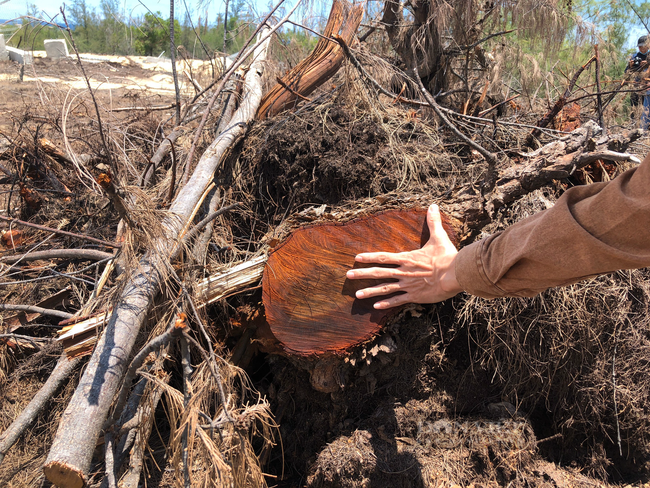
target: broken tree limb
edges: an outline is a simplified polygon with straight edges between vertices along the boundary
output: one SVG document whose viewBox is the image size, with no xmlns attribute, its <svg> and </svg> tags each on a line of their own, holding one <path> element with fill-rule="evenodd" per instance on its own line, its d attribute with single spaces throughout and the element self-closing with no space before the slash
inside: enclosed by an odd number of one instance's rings
<svg viewBox="0 0 650 488">
<path fill-rule="evenodd" d="M 457 136 L 467 144 L 483 155 L 489 164 L 492 165 L 496 164 L 497 160 L 495 155 L 478 144 L 462 133 L 458 129 L 445 115 L 433 97 L 424 86 L 418 72 L 417 65 L 413 64 L 413 69 L 415 74 L 415 78 L 419 88 L 424 97 L 427 102 L 449 129 Z"/>
<path fill-rule="evenodd" d="M 91 249 L 52 249 L 43 251 L 36 251 L 28 253 L 12 255 L 0 257 L 0 263 L 14 264 L 20 261 L 50 260 L 51 259 L 67 259 L 90 260 L 100 261 L 105 259 L 112 258 L 114 254 Z"/>
<path fill-rule="evenodd" d="M 270 38 L 269 29 L 265 27 L 260 34 L 262 42 L 258 43 L 253 55 L 253 60 L 244 80 L 243 100 L 230 125 L 209 147 L 202 156 L 187 185 L 182 188 L 170 209 L 171 216 L 162 223 L 168 231 L 166 236 L 153 242 L 151 248 L 140 261 L 138 268 L 127 281 L 79 384 L 64 413 L 43 470 L 47 479 L 63 488 L 81 488 L 86 482 L 95 445 L 121 383 L 134 345 L 149 310 L 163 283 L 165 270 L 169 267 L 168 257 L 200 201 L 211 182 L 215 171 L 219 166 L 226 151 L 245 133 L 248 123 L 252 120 L 261 99 L 261 76 Z"/>
<path fill-rule="evenodd" d="M 66 312 L 48 309 L 31 305 L 11 304 L 0 304 L 0 310 L 19 311 L 25 312 L 36 313 L 44 315 L 48 315 L 65 319 L 70 319 L 74 315 Z"/>
<path fill-rule="evenodd" d="M 558 140 L 550 143 L 528 154 L 519 154 L 520 160 L 511 161 L 498 168 L 494 188 L 485 195 L 479 196 L 476 192 L 466 188 L 454 193 L 449 204 L 444 207 L 455 217 L 464 217 L 466 223 L 473 231 L 477 231 L 490 221 L 496 210 L 541 187 L 556 179 L 567 178 L 580 168 L 600 159 L 615 161 L 639 162 L 638 158 L 625 152 L 629 144 L 640 138 L 644 131 L 639 128 L 622 134 L 612 135 L 604 134 L 602 128 L 592 121 L 587 121 L 584 125 Z"/>
<path fill-rule="evenodd" d="M 47 232 L 85 240 L 109 247 L 120 248 L 120 244 L 110 242 L 94 238 L 90 236 L 74 233 L 32 223 L 13 218 L 2 216 L 0 214 L 0 219 L 11 223 L 33 228 Z"/>
<path fill-rule="evenodd" d="M 261 119 L 273 116 L 285 110 L 293 107 L 299 99 L 304 99 L 317 88 L 333 76 L 339 69 L 345 57 L 342 47 L 331 39 L 334 34 L 340 36 L 347 45 L 351 42 L 362 19 L 364 11 L 363 4 L 359 4 L 352 7 L 346 16 L 344 4 L 341 0 L 335 0 L 322 36 L 312 52 L 296 66 L 281 78 L 278 82 L 264 97 L 260 105 L 257 116 Z"/>
<path fill-rule="evenodd" d="M 266 255 L 261 255 L 239 264 L 219 274 L 207 278 L 201 281 L 197 285 L 197 293 L 201 300 L 198 306 L 200 308 L 217 301 L 225 297 L 241 291 L 254 285 L 261 279 L 267 258 Z"/>
<path fill-rule="evenodd" d="M 80 363 L 81 359 L 69 359 L 63 354 L 47 380 L 27 406 L 0 437 L 0 465 L 5 455 L 23 433 L 36 418 L 45 406 L 49 400 Z"/>
<path fill-rule="evenodd" d="M 592 56 L 587 62 L 578 69 L 570 81 L 570 82 L 562 96 L 558 99 L 550 111 L 546 114 L 537 122 L 537 126 L 528 136 L 524 144 L 529 147 L 532 145 L 534 140 L 540 135 L 541 131 L 540 129 L 548 126 L 559 112 L 561 111 L 569 97 L 580 75 L 590 64 L 596 60 L 596 56 Z"/>
<path fill-rule="evenodd" d="M 255 45 L 248 47 L 252 40 L 253 36 L 246 42 L 236 61 L 232 64 L 224 74 L 214 94 L 210 99 L 206 108 L 203 113 L 202 119 L 197 128 L 185 162 L 186 170 L 184 171 L 182 183 L 185 185 L 192 165 L 193 157 L 198 141 L 207 121 L 208 116 L 217 98 L 235 72 L 250 55 L 255 53 L 262 44 L 266 43 L 270 36 L 285 23 L 302 2 L 298 0 L 295 5 L 273 28 L 267 29 L 263 33 L 261 26 L 266 23 L 275 10 L 285 1 L 281 0 L 271 11 L 256 30 L 259 33 L 258 40 Z"/>
</svg>

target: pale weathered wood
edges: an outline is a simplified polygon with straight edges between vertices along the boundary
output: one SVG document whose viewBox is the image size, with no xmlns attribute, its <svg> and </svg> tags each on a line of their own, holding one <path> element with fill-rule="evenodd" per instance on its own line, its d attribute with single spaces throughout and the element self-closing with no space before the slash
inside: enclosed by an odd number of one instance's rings
<svg viewBox="0 0 650 488">
<path fill-rule="evenodd" d="M 243 135 L 259 104 L 261 97 L 261 76 L 268 46 L 269 37 L 265 27 L 253 55 L 253 61 L 245 78 L 243 100 L 228 129 L 221 134 L 203 154 L 189 182 L 180 192 L 170 209 L 171 217 L 162 223 L 168 229 L 165 238 L 158 239 L 140 261 L 138 269 L 128 281 L 101 337 L 76 390 L 61 419 L 57 433 L 43 469 L 47 478 L 63 488 L 83 486 L 86 481 L 95 445 L 116 393 L 120 387 L 131 352 L 154 298 L 160 290 L 169 256 L 194 212 L 228 148 Z"/>
<path fill-rule="evenodd" d="M 196 285 L 197 307 L 202 308 L 223 298 L 240 292 L 254 286 L 261 280 L 267 257 L 263 254 L 244 262 L 239 263 L 202 280 Z M 113 311 L 99 313 L 92 317 L 87 318 L 65 327 L 60 332 L 57 341 L 61 342 L 67 355 L 73 357 L 90 352 L 96 343 L 97 337 L 96 332 L 104 327 Z"/>
<path fill-rule="evenodd" d="M 51 250 L 38 251 L 22 254 L 11 255 L 0 257 L 0 263 L 13 264 L 19 261 L 24 262 L 37 260 L 64 259 L 95 260 L 99 261 L 113 257 L 113 254 L 97 250 L 89 249 L 49 249 Z"/>
</svg>

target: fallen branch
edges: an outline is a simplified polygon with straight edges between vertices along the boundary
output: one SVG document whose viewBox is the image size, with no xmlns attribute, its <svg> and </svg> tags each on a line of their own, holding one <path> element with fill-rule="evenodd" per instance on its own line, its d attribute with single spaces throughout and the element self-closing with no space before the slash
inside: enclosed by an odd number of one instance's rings
<svg viewBox="0 0 650 488">
<path fill-rule="evenodd" d="M 80 363 L 81 359 L 69 359 L 63 354 L 47 380 L 27 406 L 5 431 L 0 437 L 0 464 L 8 451 L 37 417 L 54 394 Z"/>
<path fill-rule="evenodd" d="M 587 62 L 578 69 L 570 81 L 570 82 L 562 96 L 558 99 L 550 111 L 546 114 L 537 122 L 537 126 L 527 137 L 524 144 L 529 147 L 533 144 L 534 139 L 538 137 L 541 133 L 540 129 L 545 127 L 550 124 L 557 114 L 561 111 L 570 95 L 580 75 L 590 64 L 596 60 L 596 56 L 592 56 Z"/>
<path fill-rule="evenodd" d="M 346 44 L 351 42 L 362 19 L 364 12 L 363 4 L 359 4 L 352 7 L 347 16 L 341 1 L 335 0 L 333 4 L 323 33 L 313 51 L 297 65 L 282 77 L 275 86 L 266 93 L 260 105 L 257 115 L 258 119 L 266 119 L 294 106 L 299 98 L 307 100 L 310 94 L 334 75 L 340 67 L 345 57 L 341 47 L 331 40 L 332 36 L 339 36 Z"/>
<path fill-rule="evenodd" d="M 496 156 L 469 138 L 461 132 L 458 129 L 444 114 L 432 95 L 426 90 L 419 75 L 416 63 L 413 66 L 416 81 L 421 92 L 424 96 L 426 100 L 443 122 L 444 124 L 448 126 L 453 133 L 471 147 L 478 151 L 487 161 L 491 165 L 495 165 L 497 161 Z"/>
<path fill-rule="evenodd" d="M 90 249 L 53 249 L 49 250 L 32 252 L 18 255 L 19 254 L 0 257 L 0 263 L 13 264 L 18 262 L 39 260 L 62 259 L 93 260 L 99 261 L 113 257 L 115 256 L 111 253 Z"/>
<path fill-rule="evenodd" d="M 265 42 L 258 43 L 254 53 L 254 60 L 246 74 L 242 102 L 229 128 L 216 139 L 204 153 L 187 185 L 182 188 L 169 211 L 172 216 L 161 224 L 167 229 L 166 235 L 156 240 L 141 260 L 137 269 L 127 280 L 122 293 L 74 394 L 64 413 L 43 470 L 48 479 L 62 488 L 83 486 L 86 482 L 94 448 L 116 394 L 122 383 L 123 377 L 134 345 L 149 310 L 162 285 L 165 273 L 170 267 L 168 257 L 190 222 L 227 150 L 245 133 L 247 125 L 253 117 L 261 98 L 261 82 L 262 68 L 270 39 L 269 29 L 265 28 L 260 36 Z"/>
<path fill-rule="evenodd" d="M 209 101 L 208 105 L 204 111 L 201 121 L 197 128 L 185 162 L 186 166 L 181 184 L 185 185 L 191 169 L 194 153 L 206 123 L 209 114 L 217 98 L 226 85 L 230 78 L 244 61 L 269 39 L 272 34 L 284 24 L 298 7 L 301 2 L 297 1 L 295 6 L 272 28 L 267 30 L 265 34 L 259 37 L 255 44 L 244 51 L 252 41 L 254 35 L 261 32 L 261 26 L 264 25 L 275 11 L 285 0 L 281 0 L 267 16 L 246 43 L 244 47 L 240 52 L 239 59 L 230 66 L 224 75 L 214 94 Z"/>
<path fill-rule="evenodd" d="M 595 55 L 595 67 L 596 89 L 597 93 L 596 94 L 597 108 L 598 122 L 601 127 L 605 127 L 603 119 L 603 104 L 601 92 L 600 73 L 600 56 L 598 47 L 598 43 L 594 45 Z"/>
<path fill-rule="evenodd" d="M 122 107 L 114 108 L 107 111 L 111 112 L 115 112 L 136 111 L 149 111 L 170 110 L 176 108 L 176 104 L 170 104 L 172 105 L 158 106 L 149 106 L 151 107 L 143 106 L 126 107 Z"/>
<path fill-rule="evenodd" d="M 73 317 L 73 314 L 65 312 L 55 310 L 47 309 L 40 307 L 30 305 L 10 304 L 0 304 L 0 310 L 17 311 L 36 313 L 44 315 L 48 315 L 65 319 L 69 319 Z"/>
<path fill-rule="evenodd" d="M 33 228 L 43 231 L 65 236 L 72 237 L 100 244 L 107 247 L 120 248 L 122 245 L 115 243 L 106 241 L 89 236 L 61 230 L 37 224 L 27 222 L 14 218 L 6 217 L 0 215 L 0 220 L 2 220 L 15 224 Z"/>
</svg>

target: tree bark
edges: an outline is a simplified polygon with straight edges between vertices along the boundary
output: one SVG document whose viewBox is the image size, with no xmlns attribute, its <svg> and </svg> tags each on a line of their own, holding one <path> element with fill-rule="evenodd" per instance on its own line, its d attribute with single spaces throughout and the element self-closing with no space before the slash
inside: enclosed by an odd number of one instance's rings
<svg viewBox="0 0 650 488">
<path fill-rule="evenodd" d="M 234 116 L 229 128 L 216 139 L 204 153 L 188 183 L 181 191 L 170 209 L 171 216 L 162 224 L 168 229 L 167 236 L 154 243 L 151 250 L 141 259 L 138 271 L 129 279 L 72 398 L 62 417 L 55 439 L 43 469 L 48 480 L 63 488 L 79 488 L 85 485 L 95 445 L 116 393 L 120 386 L 133 347 L 153 300 L 160 290 L 164 277 L 164 271 L 168 265 L 167 257 L 191 222 L 191 218 L 225 153 L 245 132 L 248 124 L 253 117 L 261 99 L 261 76 L 269 38 L 255 49 L 253 61 L 245 78 L 245 87 L 242 104 Z"/>
<path fill-rule="evenodd" d="M 345 57 L 341 47 L 330 38 L 340 36 L 346 44 L 350 44 L 358 28 L 363 16 L 364 10 L 363 5 L 359 4 L 351 8 L 350 12 L 346 15 L 343 4 L 340 0 L 335 0 L 332 6 L 326 26 L 320 39 L 312 52 L 284 76 L 279 81 L 264 97 L 260 105 L 257 116 L 261 119 L 273 116 L 294 106 L 300 98 L 305 98 L 334 75 L 339 69 Z"/>
</svg>

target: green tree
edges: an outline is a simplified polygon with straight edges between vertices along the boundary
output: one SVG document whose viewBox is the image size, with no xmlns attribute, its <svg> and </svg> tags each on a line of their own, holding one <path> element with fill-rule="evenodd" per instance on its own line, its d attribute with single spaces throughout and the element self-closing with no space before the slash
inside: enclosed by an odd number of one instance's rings
<svg viewBox="0 0 650 488">
<path fill-rule="evenodd" d="M 156 14 L 146 13 L 143 20 L 139 26 L 136 36 L 135 48 L 137 53 L 149 56 L 157 56 L 164 52 L 169 52 L 169 19 L 166 20 L 162 19 L 160 12 L 156 12 Z M 176 39 L 182 39 L 180 23 L 175 18 L 174 25 L 174 34 Z"/>
</svg>

